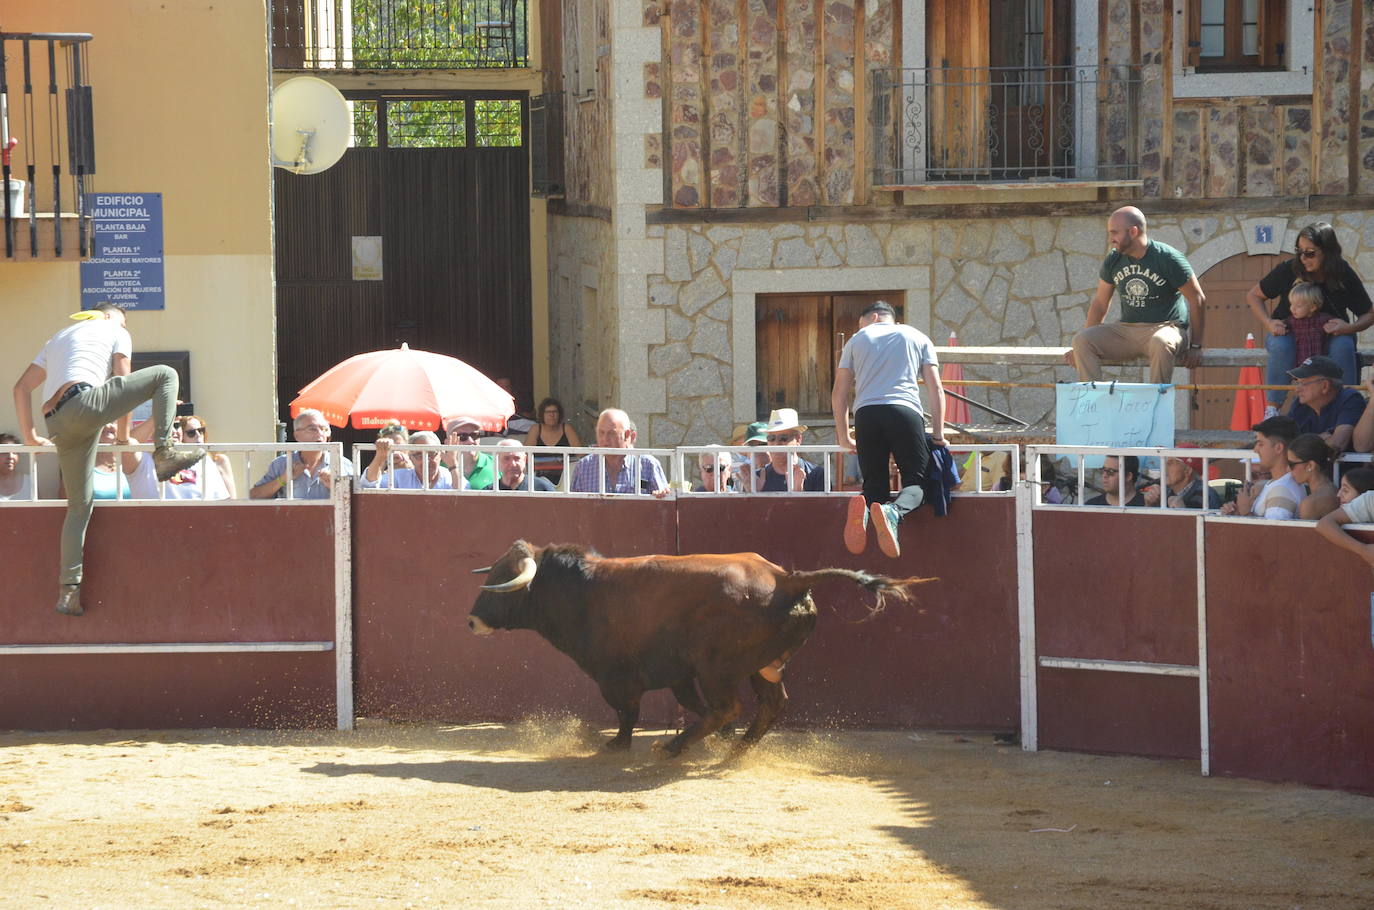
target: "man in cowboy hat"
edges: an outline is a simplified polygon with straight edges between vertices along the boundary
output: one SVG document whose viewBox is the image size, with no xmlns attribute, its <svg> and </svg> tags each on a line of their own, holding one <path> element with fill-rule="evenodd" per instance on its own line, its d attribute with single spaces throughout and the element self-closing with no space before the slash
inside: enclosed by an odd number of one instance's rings
<svg viewBox="0 0 1374 910">
<path fill-rule="evenodd" d="M 83 545 L 93 501 L 91 481 L 100 431 L 113 419 L 116 424 L 116 444 L 130 444 L 130 412 L 145 401 L 153 400 L 154 442 L 153 464 L 159 482 L 167 480 L 205 457 L 205 448 L 174 448 L 172 433 L 179 379 L 172 368 L 159 364 L 131 373 L 132 345 L 123 310 L 107 302 L 71 316 L 77 322 L 52 335 L 12 389 L 16 412 L 25 445 L 55 445 L 69 504 L 61 535 L 60 587 L 56 610 L 67 615 L 81 615 L 80 587 L 83 577 Z M 51 440 L 35 433 L 31 394 L 42 386 L 45 397 L 42 409 Z"/>
<path fill-rule="evenodd" d="M 816 465 L 801 458 L 794 453 L 783 450 L 768 452 L 768 462 L 756 473 L 756 492 L 820 491 L 823 475 Z M 770 446 L 799 446 L 808 427 L 799 423 L 798 412 L 790 407 L 772 410 L 764 428 L 766 444 Z"/>
</svg>

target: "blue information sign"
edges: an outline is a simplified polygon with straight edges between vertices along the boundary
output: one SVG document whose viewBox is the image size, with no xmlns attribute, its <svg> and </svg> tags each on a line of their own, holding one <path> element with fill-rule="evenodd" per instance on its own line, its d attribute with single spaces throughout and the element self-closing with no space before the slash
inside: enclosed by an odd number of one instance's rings
<svg viewBox="0 0 1374 910">
<path fill-rule="evenodd" d="M 112 302 L 124 309 L 143 310 L 161 310 L 165 308 L 162 193 L 89 193 L 85 199 L 85 210 L 91 216 L 93 229 L 92 258 L 81 263 L 81 306 L 88 309 L 104 301 Z"/>
</svg>

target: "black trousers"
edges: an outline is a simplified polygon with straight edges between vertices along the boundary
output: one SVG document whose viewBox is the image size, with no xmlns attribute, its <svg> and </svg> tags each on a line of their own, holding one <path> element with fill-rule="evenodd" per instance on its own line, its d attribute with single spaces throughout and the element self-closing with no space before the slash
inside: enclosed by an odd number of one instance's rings
<svg viewBox="0 0 1374 910">
<path fill-rule="evenodd" d="M 869 503 L 886 503 L 890 497 L 888 464 L 890 456 L 895 460 L 900 476 L 901 490 L 892 502 L 900 520 L 924 502 L 923 484 L 929 475 L 931 460 L 923 419 L 912 409 L 898 405 L 870 405 L 859 409 L 854 415 L 854 428 L 865 499 Z"/>
</svg>

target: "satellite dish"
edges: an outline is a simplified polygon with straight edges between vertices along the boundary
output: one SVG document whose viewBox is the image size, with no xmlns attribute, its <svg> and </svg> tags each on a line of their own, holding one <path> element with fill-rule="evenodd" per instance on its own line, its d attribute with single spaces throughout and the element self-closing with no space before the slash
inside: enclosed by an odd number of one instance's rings
<svg viewBox="0 0 1374 910">
<path fill-rule="evenodd" d="M 271 98 L 271 149 L 273 165 L 300 174 L 317 174 L 337 163 L 352 141 L 352 118 L 348 103 L 335 87 L 317 77 L 299 76 L 281 83 L 273 90 Z"/>
</svg>

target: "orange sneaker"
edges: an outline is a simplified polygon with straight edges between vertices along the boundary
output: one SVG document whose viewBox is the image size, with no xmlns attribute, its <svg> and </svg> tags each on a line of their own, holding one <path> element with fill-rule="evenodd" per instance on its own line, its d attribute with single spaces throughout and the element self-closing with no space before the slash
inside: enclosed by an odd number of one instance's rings
<svg viewBox="0 0 1374 910">
<path fill-rule="evenodd" d="M 861 554 L 866 548 L 869 513 L 866 501 L 863 495 L 854 495 L 848 502 L 846 519 L 843 530 L 843 540 L 848 551 L 853 554 Z"/>
</svg>

